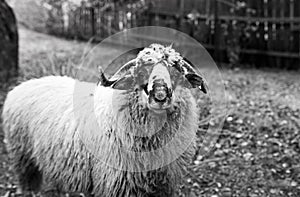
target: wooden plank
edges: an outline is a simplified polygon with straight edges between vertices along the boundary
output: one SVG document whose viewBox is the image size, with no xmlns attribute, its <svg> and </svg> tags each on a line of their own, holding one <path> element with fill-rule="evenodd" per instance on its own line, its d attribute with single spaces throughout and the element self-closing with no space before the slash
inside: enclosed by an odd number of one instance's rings
<svg viewBox="0 0 300 197">
<path fill-rule="evenodd" d="M 289 16 L 291 21 L 294 19 L 295 13 L 294 14 L 295 7 L 294 0 L 290 0 L 289 13 L 291 14 Z M 293 25 L 294 25 L 292 22 L 290 24 L 292 29 L 293 29 Z"/>
<path fill-rule="evenodd" d="M 211 0 L 206 0 L 206 5 L 205 10 L 206 10 L 204 14 L 204 16 L 205 16 L 209 17 L 210 15 L 210 6 Z"/>
<path fill-rule="evenodd" d="M 286 17 L 282 18 L 264 17 L 250 17 L 232 16 L 220 16 L 219 18 L 222 20 L 228 21 L 229 20 L 236 20 L 245 22 L 249 21 L 250 22 L 260 22 L 277 23 L 300 23 L 300 17 L 296 17 L 291 19 L 292 18 Z"/>
<path fill-rule="evenodd" d="M 253 17 L 235 16 L 227 15 L 229 16 L 222 15 L 224 16 L 219 16 L 219 19 L 223 21 L 238 20 L 236 21 L 247 22 L 258 22 L 262 23 L 266 22 L 271 23 L 300 23 L 300 17 L 295 17 L 291 19 L 292 18 L 286 17 L 282 18 L 264 17 Z M 176 13 L 168 11 L 166 11 L 150 10 L 151 14 L 153 14 L 171 16 L 175 17 L 176 15 Z M 198 18 L 204 20 L 209 19 L 214 19 L 213 15 L 209 17 L 201 14 Z"/>
<path fill-rule="evenodd" d="M 87 34 L 87 21 L 86 16 L 87 16 L 86 12 L 86 8 L 84 6 L 83 11 L 83 28 L 84 36 L 88 35 Z"/>
<path fill-rule="evenodd" d="M 214 55 L 216 61 L 219 61 L 220 59 L 220 50 L 219 52 L 220 46 L 220 31 L 219 14 L 219 4 L 218 0 L 214 0 L 214 10 L 215 8 L 214 13 L 214 44 L 215 48 Z"/>
<path fill-rule="evenodd" d="M 289 7 L 290 2 L 285 0 L 280 0 L 280 2 L 278 6 L 277 4 L 278 11 L 279 9 L 279 14 L 280 18 L 284 18 L 285 16 L 289 16 L 285 14 L 288 13 Z"/>
<path fill-rule="evenodd" d="M 256 15 L 254 16 L 259 17 L 263 16 L 263 1 L 265 0 L 259 0 L 255 1 L 255 5 L 252 0 L 253 6 L 253 7 L 256 11 Z"/>
<path fill-rule="evenodd" d="M 263 62 L 273 66 L 277 64 L 280 66 L 284 64 L 288 65 L 290 61 L 300 61 L 300 31 L 296 28 L 300 26 L 300 17 L 298 14 L 300 7 L 298 0 L 246 0 L 248 7 L 258 10 L 254 18 L 252 15 L 244 16 L 235 16 L 228 14 L 229 7 L 224 6 L 222 10 L 224 14 L 217 17 L 212 16 L 211 8 L 212 0 L 202 0 L 193 3 L 193 8 L 198 8 L 200 3 L 202 7 L 200 13 L 200 19 L 199 26 L 195 26 L 198 30 L 200 24 L 207 25 L 207 39 L 203 38 L 201 42 L 205 42 L 204 46 L 211 52 L 218 54 L 224 54 L 226 47 L 222 41 L 225 37 L 222 33 L 214 32 L 212 25 L 217 18 L 219 22 L 226 23 L 231 23 L 232 20 L 236 20 L 239 23 L 245 23 L 250 26 L 255 24 L 259 28 L 255 31 L 250 31 L 250 37 L 247 38 L 247 43 L 244 43 L 241 53 L 246 55 L 247 61 L 251 61 L 259 56 L 257 63 Z M 92 9 L 90 12 L 82 6 L 78 11 L 82 13 L 74 12 L 70 24 L 71 29 L 69 35 L 78 35 L 80 38 L 88 40 L 92 35 L 97 35 L 96 39 L 100 40 L 120 29 L 119 22 L 123 22 L 124 27 L 136 26 L 141 18 L 135 14 L 131 6 L 123 10 L 123 14 L 118 12 L 112 13 L 98 10 L 95 6 L 94 15 Z M 159 9 L 154 8 L 149 11 L 149 16 L 155 16 L 158 25 L 169 26 L 176 28 L 185 24 L 185 33 L 189 32 L 189 26 L 184 18 L 185 15 L 191 11 L 185 4 L 191 2 L 191 0 L 177 0 L 171 2 L 176 4 L 175 9 L 171 5 L 163 7 Z M 166 39 L 164 40 L 156 37 L 154 38 L 145 38 L 155 42 L 170 43 L 174 41 Z M 168 5 L 168 0 L 156 0 L 159 4 Z M 127 10 L 132 12 L 132 17 L 127 19 L 126 15 Z M 228 0 L 228 2 L 236 2 L 236 0 Z M 171 21 L 178 20 L 177 24 Z M 170 23 L 165 23 L 165 21 L 170 21 Z M 224 57 L 219 59 L 224 61 Z M 265 34 L 268 38 L 264 39 Z M 192 47 L 187 44 L 186 47 Z M 56 27 L 61 28 L 58 24 Z"/>
<path fill-rule="evenodd" d="M 183 25 L 184 15 L 185 3 L 184 5 L 185 1 L 183 0 L 178 0 L 180 1 L 179 8 L 179 15 L 180 13 L 179 19 L 180 17 L 179 21 L 180 29 L 182 30 L 183 29 Z"/>
<path fill-rule="evenodd" d="M 96 22 L 95 13 L 95 9 L 92 7 L 90 7 L 90 11 L 91 17 L 90 19 L 92 36 L 95 36 L 96 34 Z"/>
<path fill-rule="evenodd" d="M 267 21 L 266 20 L 262 21 L 264 24 L 264 33 L 263 31 L 264 42 L 266 43 L 266 47 L 268 47 L 265 49 L 269 50 L 270 46 L 269 39 L 270 35 L 269 34 L 269 22 L 271 21 Z M 269 13 L 268 10 L 269 12 L 268 8 L 269 8 L 268 4 L 268 0 L 264 0 L 263 9 L 263 18 L 264 16 L 263 20 L 264 19 L 268 17 L 269 17 Z M 273 17 L 272 19 L 274 19 Z"/>
<path fill-rule="evenodd" d="M 295 5 L 295 10 L 294 8 L 295 14 L 294 16 L 297 17 L 295 16 L 300 17 L 300 1 L 294 1 Z M 297 6 L 297 4 L 298 4 L 298 5 Z"/>
<path fill-rule="evenodd" d="M 277 28 L 277 24 L 272 22 L 270 23 L 269 24 L 270 29 L 269 32 L 269 41 L 268 39 L 269 45 L 269 49 L 272 50 L 278 50 L 276 49 L 280 48 L 282 47 L 277 45 L 279 44 L 280 46 L 280 42 L 278 42 Z M 271 16 L 272 18 L 277 19 L 277 5 L 279 1 L 280 0 L 271 0 L 272 9 Z"/>
<path fill-rule="evenodd" d="M 271 9 L 272 9 L 272 13 L 271 14 L 272 18 L 277 18 L 276 15 L 277 11 L 276 13 L 277 9 L 277 6 L 278 0 L 272 0 Z"/>
<path fill-rule="evenodd" d="M 262 50 L 248 49 L 241 49 L 241 53 L 255 55 L 261 55 L 268 56 L 279 57 L 290 58 L 299 59 L 300 61 L 300 57 L 298 53 L 287 52 L 269 51 Z M 212 45 L 203 44 L 203 45 L 206 49 L 213 50 L 214 50 L 214 46 Z M 225 50 L 227 48 L 221 48 L 221 50 Z"/>
<path fill-rule="evenodd" d="M 82 36 L 82 32 L 83 20 L 83 9 L 84 8 L 80 7 L 79 12 L 79 27 L 78 25 L 77 30 L 79 33 L 80 31 L 79 36 Z"/>
<path fill-rule="evenodd" d="M 294 41 L 295 37 L 294 39 L 294 33 L 291 31 L 294 29 L 294 25 L 295 24 L 291 23 L 289 25 L 289 35 L 287 39 L 288 46 L 288 50 L 293 51 L 295 47 L 294 47 L 296 43 Z M 288 0 L 289 6 L 287 7 L 289 11 L 289 15 L 290 19 L 293 19 L 294 17 L 294 2 L 293 0 L 289 0 L 289 2 Z"/>
<path fill-rule="evenodd" d="M 291 58 L 300 59 L 300 57 L 298 53 L 286 52 L 270 51 L 251 49 L 241 49 L 241 52 L 247 54 L 260 55 L 271 56 L 280 57 Z M 167 44 L 173 43 L 173 40 L 168 39 L 164 38 L 160 38 L 152 36 L 143 36 L 136 34 L 131 34 L 130 36 L 137 39 L 141 39 L 151 41 L 160 43 Z M 211 50 L 215 48 L 214 45 L 208 44 L 203 44 L 203 46 L 207 49 Z M 190 47 L 197 47 L 196 45 L 187 43 L 184 43 L 183 46 Z M 226 49 L 225 47 L 221 47 L 220 50 L 224 50 Z"/>
<path fill-rule="evenodd" d="M 195 2 L 195 8 L 198 12 L 202 14 L 206 14 L 207 13 L 206 10 L 206 6 L 207 2 L 210 2 L 206 0 L 199 0 Z"/>
</svg>

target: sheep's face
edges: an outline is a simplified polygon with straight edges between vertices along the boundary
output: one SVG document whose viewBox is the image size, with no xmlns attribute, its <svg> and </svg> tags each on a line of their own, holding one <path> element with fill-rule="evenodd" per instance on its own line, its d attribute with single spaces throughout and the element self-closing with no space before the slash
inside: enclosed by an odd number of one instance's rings
<svg viewBox="0 0 300 197">
<path fill-rule="evenodd" d="M 142 95 L 146 97 L 147 107 L 152 110 L 156 112 L 162 112 L 167 109 L 171 107 L 173 103 L 172 96 L 173 91 L 170 74 L 164 62 L 160 62 L 153 66 L 152 72 L 149 75 L 147 83 L 142 85 L 146 88 L 142 90 L 146 93 Z"/>
<path fill-rule="evenodd" d="M 148 48 L 146 48 L 139 53 L 137 58 L 127 63 L 109 80 L 106 79 L 102 72 L 100 79 L 101 85 L 109 86 L 115 89 L 124 90 L 137 93 L 140 99 L 139 98 L 140 105 L 156 113 L 162 113 L 168 110 L 172 110 L 176 105 L 177 95 L 173 93 L 179 88 L 195 88 L 199 87 L 204 93 L 207 93 L 207 86 L 203 78 L 197 74 L 191 65 L 180 56 L 171 46 L 167 47 L 157 44 L 153 44 Z"/>
</svg>

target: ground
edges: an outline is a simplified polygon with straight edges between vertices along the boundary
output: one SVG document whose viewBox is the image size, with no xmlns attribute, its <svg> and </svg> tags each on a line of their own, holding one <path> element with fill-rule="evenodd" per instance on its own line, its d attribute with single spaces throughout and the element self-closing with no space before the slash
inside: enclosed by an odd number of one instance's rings
<svg viewBox="0 0 300 197">
<path fill-rule="evenodd" d="M 300 99 L 300 73 L 295 71 L 241 69 L 231 70 L 224 68 L 222 72 L 228 95 L 230 112 L 225 120 L 223 128 L 215 145 L 209 155 L 196 155 L 194 160 L 190 167 L 190 173 L 185 179 L 185 184 L 180 187 L 180 195 L 184 196 L 187 191 L 192 191 L 196 196 L 211 197 L 229 197 L 233 196 L 244 197 L 265 197 L 300 196 Z M 21 76 L 20 81 L 48 74 L 62 74 L 69 73 L 68 66 L 79 64 L 83 56 L 85 50 L 91 48 L 90 44 L 73 41 L 68 41 L 20 28 L 20 58 Z M 0 128 L 0 196 L 8 197 L 8 192 L 14 193 L 16 186 L 16 182 L 7 159 L 3 138 L 3 132 Z M 5 97 L 5 90 L 8 84 L 1 84 L 0 99 L 1 108 Z M 199 142 L 201 142 L 201 133 L 209 126 L 205 124 L 199 127 Z"/>
</svg>

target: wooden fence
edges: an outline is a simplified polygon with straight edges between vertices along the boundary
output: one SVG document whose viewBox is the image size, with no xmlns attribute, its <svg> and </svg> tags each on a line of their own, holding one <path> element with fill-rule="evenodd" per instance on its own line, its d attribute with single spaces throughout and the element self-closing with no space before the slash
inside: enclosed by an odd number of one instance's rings
<svg viewBox="0 0 300 197">
<path fill-rule="evenodd" d="M 146 5 L 130 4 L 123 7 L 106 6 L 88 6 L 84 5 L 69 13 L 67 29 L 63 23 L 56 32 L 65 36 L 82 39 L 88 39 L 92 37 L 99 40 L 127 28 L 146 25 L 157 25 L 174 28 L 184 32 L 194 37 L 210 51 L 218 60 L 228 62 L 228 55 L 227 50 L 230 45 L 230 41 L 234 40 L 236 46 L 240 52 L 241 61 L 245 63 L 265 66 L 278 67 L 300 67 L 300 0 L 244 0 L 243 2 L 235 0 L 148 0 Z M 147 9 L 140 9 L 146 7 L 147 4 Z"/>
<path fill-rule="evenodd" d="M 96 40 L 101 40 L 113 34 L 121 31 L 125 29 L 139 26 L 146 25 L 147 16 L 144 15 L 146 11 L 146 7 L 142 4 L 137 3 L 133 0 L 131 4 L 121 6 L 117 6 L 113 3 L 109 4 L 99 4 L 93 5 L 85 3 L 82 3 L 82 5 L 76 9 L 68 12 L 67 21 L 62 18 L 64 18 L 61 12 L 62 17 L 57 17 L 62 19 L 60 22 L 55 21 L 55 28 L 51 27 L 50 28 L 51 33 L 65 36 L 71 38 L 84 39 L 88 39 L 93 38 Z M 59 15 L 58 13 L 55 14 Z"/>
</svg>

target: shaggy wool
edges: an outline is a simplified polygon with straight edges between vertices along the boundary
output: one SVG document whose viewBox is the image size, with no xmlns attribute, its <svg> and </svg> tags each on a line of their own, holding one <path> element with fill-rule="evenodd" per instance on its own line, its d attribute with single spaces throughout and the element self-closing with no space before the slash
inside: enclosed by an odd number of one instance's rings
<svg viewBox="0 0 300 197">
<path fill-rule="evenodd" d="M 79 81 L 67 77 L 50 76 L 31 80 L 21 84 L 13 89 L 8 95 L 4 105 L 2 117 L 8 151 L 21 184 L 24 190 L 40 190 L 42 183 L 49 184 L 63 192 L 77 191 L 101 197 L 124 197 L 135 196 L 140 197 L 161 196 L 173 196 L 177 187 L 185 173 L 185 168 L 194 152 L 195 135 L 197 130 L 198 113 L 195 101 L 188 88 L 179 88 L 174 91 L 174 109 L 163 115 L 159 115 L 150 111 L 141 104 L 141 93 L 137 91 L 123 91 Z M 75 92 L 78 87 L 85 91 Z M 157 168 L 149 170 L 149 166 L 156 166 Z M 144 156 L 137 154 L 147 152 Z M 174 162 L 168 162 L 175 158 Z M 113 168 L 110 164 L 114 164 Z"/>
</svg>

